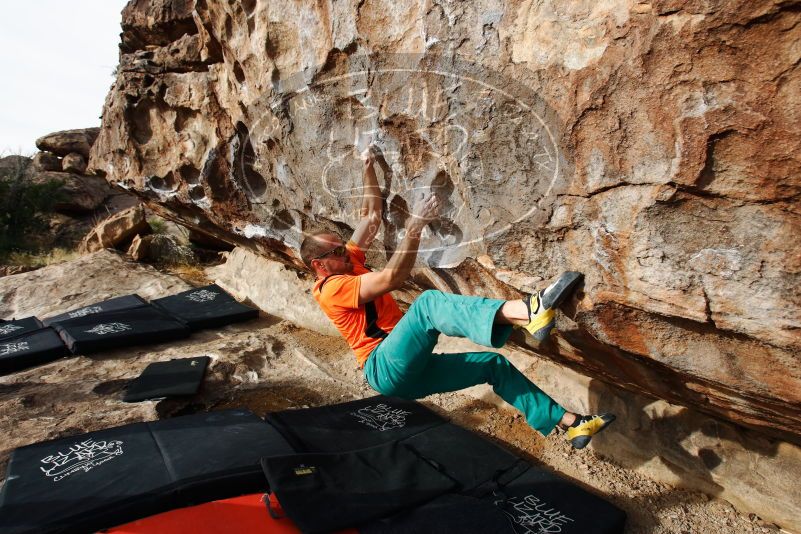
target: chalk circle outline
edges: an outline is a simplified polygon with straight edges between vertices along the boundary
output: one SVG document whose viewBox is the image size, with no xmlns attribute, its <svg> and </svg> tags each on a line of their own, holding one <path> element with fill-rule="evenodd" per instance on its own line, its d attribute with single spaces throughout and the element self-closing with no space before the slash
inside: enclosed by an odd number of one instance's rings
<svg viewBox="0 0 801 534">
<path fill-rule="evenodd" d="M 549 115 L 555 124 L 557 116 L 537 93 L 515 79 L 507 78 L 492 70 L 460 58 L 425 54 L 371 54 L 348 56 L 348 64 L 357 68 L 348 68 L 347 72 L 324 77 L 318 80 L 313 78 L 323 67 L 309 68 L 274 82 L 274 91 L 248 107 L 248 112 L 259 116 L 248 130 L 247 137 L 238 141 L 243 145 L 248 142 L 257 147 L 251 139 L 260 137 L 268 128 L 268 119 L 283 115 L 276 112 L 287 106 L 294 98 L 311 93 L 313 89 L 359 76 L 367 77 L 388 74 L 431 75 L 454 78 L 458 81 L 467 81 L 501 95 L 519 105 L 522 112 L 531 114 L 537 120 L 539 128 L 547 135 L 547 144 L 542 144 L 553 165 L 553 170 L 545 192 L 527 211 L 513 220 L 487 234 L 455 243 L 419 249 L 419 253 L 430 253 L 468 245 L 496 237 L 506 232 L 513 226 L 530 217 L 541 208 L 546 200 L 552 199 L 551 194 L 565 164 L 554 133 L 543 115 Z M 300 227 L 299 221 L 281 221 L 302 236 L 308 235 Z M 425 66 L 432 63 L 450 65 L 449 71 Z M 251 198 L 257 197 L 245 180 L 240 186 L 247 188 Z M 244 154 L 240 153 L 239 164 L 244 167 Z M 275 210 L 267 209 L 272 218 L 277 218 Z M 269 107 L 270 115 L 260 112 Z M 498 79 L 497 83 L 491 83 L 488 79 Z M 518 98 L 515 93 L 525 95 Z M 403 191 L 414 191 L 413 187 Z M 543 109 L 542 114 L 536 109 Z M 334 197 L 330 190 L 325 190 Z"/>
</svg>

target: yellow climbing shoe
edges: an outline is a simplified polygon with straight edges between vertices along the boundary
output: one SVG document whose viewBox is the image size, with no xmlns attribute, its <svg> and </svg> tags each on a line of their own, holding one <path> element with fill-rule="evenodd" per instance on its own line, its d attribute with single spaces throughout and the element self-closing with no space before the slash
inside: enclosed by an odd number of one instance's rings
<svg viewBox="0 0 801 534">
<path fill-rule="evenodd" d="M 536 340 L 541 342 L 546 339 L 555 325 L 555 310 L 573 290 L 583 276 L 580 272 L 567 271 L 561 274 L 556 281 L 545 289 L 523 299 L 528 309 L 530 322 L 523 327 L 531 333 Z"/>
<path fill-rule="evenodd" d="M 542 306 L 541 292 L 529 296 L 525 301 L 529 310 L 529 314 L 530 322 L 523 327 L 531 333 L 534 338 L 538 341 L 544 341 L 548 336 L 555 324 L 555 310 Z"/>
<path fill-rule="evenodd" d="M 582 449 L 588 445 L 593 435 L 601 431 L 614 421 L 616 417 L 611 412 L 598 415 L 580 416 L 576 415 L 576 421 L 567 430 L 567 438 L 575 449 Z"/>
</svg>

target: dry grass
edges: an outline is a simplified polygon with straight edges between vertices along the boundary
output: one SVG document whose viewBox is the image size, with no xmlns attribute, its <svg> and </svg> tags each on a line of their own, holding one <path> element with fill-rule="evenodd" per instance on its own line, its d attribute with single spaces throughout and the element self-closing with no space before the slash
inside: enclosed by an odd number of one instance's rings
<svg viewBox="0 0 801 534">
<path fill-rule="evenodd" d="M 63 248 L 55 248 L 45 252 L 12 252 L 5 258 L 4 263 L 7 265 L 33 267 L 37 268 L 73 260 L 81 256 L 76 250 Z"/>
<path fill-rule="evenodd" d="M 181 265 L 168 266 L 162 267 L 163 270 L 180 278 L 193 286 L 197 287 L 211 284 L 212 282 L 206 275 L 204 268 L 200 265 L 180 264 Z"/>
</svg>

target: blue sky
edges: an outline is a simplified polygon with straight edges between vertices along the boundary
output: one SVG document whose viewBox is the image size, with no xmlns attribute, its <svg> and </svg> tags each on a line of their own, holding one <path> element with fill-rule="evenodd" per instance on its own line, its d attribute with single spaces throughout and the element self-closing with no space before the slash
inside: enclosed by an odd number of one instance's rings
<svg viewBox="0 0 801 534">
<path fill-rule="evenodd" d="M 0 154 L 18 153 L 35 154 L 35 138 L 54 131 L 100 125 L 100 116 L 105 97 L 113 81 L 112 73 L 117 65 L 121 12 L 127 0 L 35 0 L 28 2 L 0 0 L 0 113 Z"/>
</svg>

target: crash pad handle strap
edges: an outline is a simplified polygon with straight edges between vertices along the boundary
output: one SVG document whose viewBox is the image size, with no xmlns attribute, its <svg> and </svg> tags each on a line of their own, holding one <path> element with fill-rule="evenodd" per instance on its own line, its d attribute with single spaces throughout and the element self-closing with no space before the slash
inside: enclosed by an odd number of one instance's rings
<svg viewBox="0 0 801 534">
<path fill-rule="evenodd" d="M 500 500 L 505 501 L 505 496 L 501 489 L 507 484 L 521 475 L 529 469 L 529 464 L 520 458 L 512 467 L 499 471 L 488 481 L 480 485 L 473 490 L 473 493 L 478 496 L 486 495 L 491 493 L 496 497 L 500 497 Z M 497 505 L 498 499 L 494 499 Z"/>
<path fill-rule="evenodd" d="M 273 494 L 267 493 L 263 495 L 262 499 L 266 506 L 269 515 L 274 519 L 281 519 L 286 516 L 279 515 L 277 511 L 272 508 L 270 496 Z"/>
</svg>

